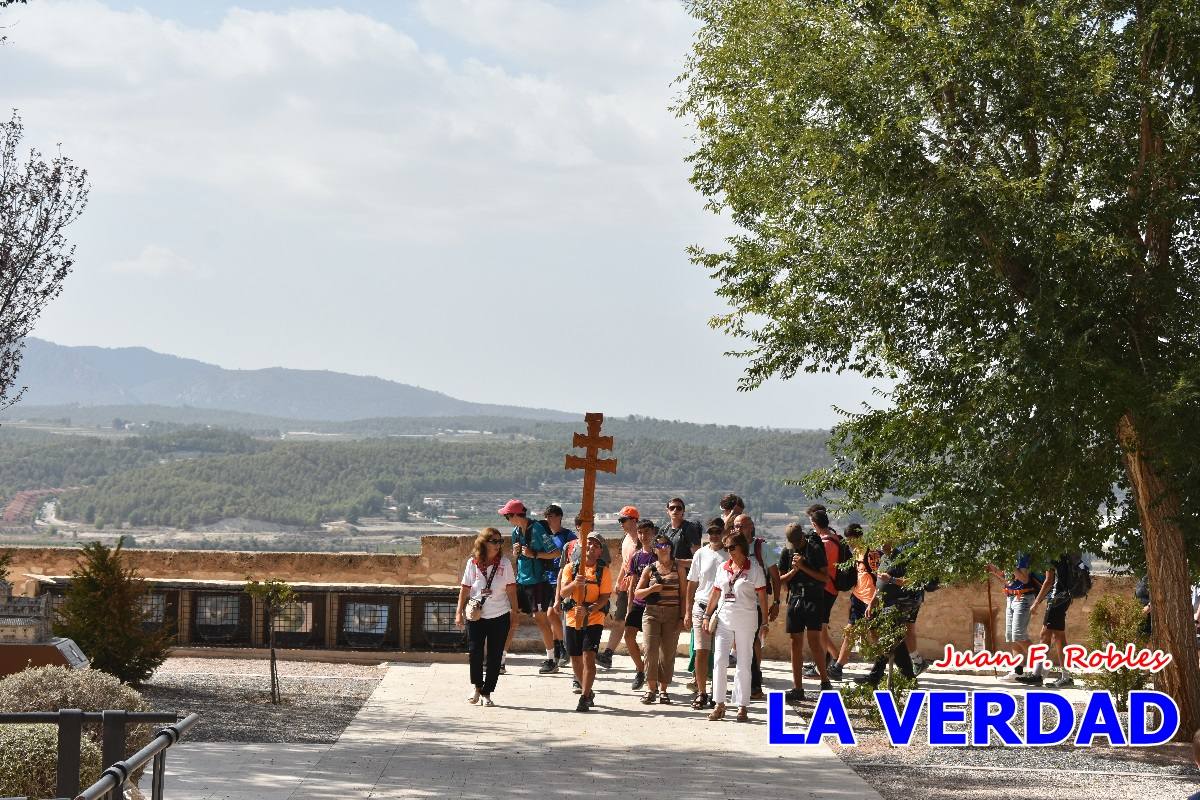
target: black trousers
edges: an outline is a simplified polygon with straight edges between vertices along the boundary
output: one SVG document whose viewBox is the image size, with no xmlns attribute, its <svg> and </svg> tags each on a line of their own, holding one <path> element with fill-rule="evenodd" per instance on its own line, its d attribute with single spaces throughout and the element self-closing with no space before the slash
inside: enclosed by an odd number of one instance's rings
<svg viewBox="0 0 1200 800">
<path fill-rule="evenodd" d="M 889 658 L 893 659 L 901 674 L 910 680 L 915 678 L 915 672 L 905 639 L 902 638 L 890 654 L 876 660 L 869 676 L 872 683 L 877 684 L 883 680 Z"/>
<path fill-rule="evenodd" d="M 489 695 L 494 691 L 497 684 L 502 657 L 511 621 L 511 613 L 499 617 L 466 622 L 469 641 L 470 682 L 484 695 Z"/>
</svg>

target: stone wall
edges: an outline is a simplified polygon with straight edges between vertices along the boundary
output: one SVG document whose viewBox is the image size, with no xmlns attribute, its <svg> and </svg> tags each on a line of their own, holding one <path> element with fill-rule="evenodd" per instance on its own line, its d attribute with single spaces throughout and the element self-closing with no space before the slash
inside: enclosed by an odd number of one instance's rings
<svg viewBox="0 0 1200 800">
<path fill-rule="evenodd" d="M 421 555 L 392 555 L 384 554 L 215 551 L 125 550 L 129 561 L 143 577 L 163 578 L 243 580 L 247 577 L 328 583 L 363 583 L 426 586 L 457 586 L 474 536 L 423 536 Z M 943 588 L 927 595 L 918 623 L 918 649 L 927 658 L 939 658 L 946 643 L 963 650 L 973 649 L 975 621 L 993 620 L 996 641 L 992 648 L 1003 648 L 1005 599 L 999 583 L 992 579 L 990 589 L 987 584 Z M 35 582 L 24 579 L 25 574 L 68 575 L 74 567 L 79 553 L 73 548 L 13 547 L 12 580 L 20 594 L 35 595 Z M 1073 604 L 1068 617 L 1068 641 L 1081 641 L 1086 633 L 1088 612 L 1099 598 L 1108 593 L 1132 594 L 1133 579 L 1096 576 L 1090 597 Z M 771 629 L 766 648 L 767 658 L 788 659 L 789 645 L 782 618 Z M 848 615 L 849 595 L 843 592 L 831 614 L 833 637 L 839 640 Z M 541 647 L 535 627 L 526 619 L 517 639 L 535 650 Z M 1030 635 L 1036 640 L 1041 623 L 1040 611 L 1030 624 Z M 686 652 L 686 634 L 681 647 Z"/>
</svg>

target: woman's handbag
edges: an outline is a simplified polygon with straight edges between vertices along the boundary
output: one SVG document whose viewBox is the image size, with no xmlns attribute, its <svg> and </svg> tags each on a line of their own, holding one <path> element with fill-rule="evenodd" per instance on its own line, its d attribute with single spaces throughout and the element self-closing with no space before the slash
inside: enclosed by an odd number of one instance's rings
<svg viewBox="0 0 1200 800">
<path fill-rule="evenodd" d="M 464 609 L 464 617 L 467 621 L 472 622 L 479 621 L 482 617 L 482 608 L 484 604 L 486 595 L 490 593 L 491 585 L 500 565 L 498 560 L 492 567 L 490 573 L 486 579 L 482 596 L 469 598 Z"/>
</svg>

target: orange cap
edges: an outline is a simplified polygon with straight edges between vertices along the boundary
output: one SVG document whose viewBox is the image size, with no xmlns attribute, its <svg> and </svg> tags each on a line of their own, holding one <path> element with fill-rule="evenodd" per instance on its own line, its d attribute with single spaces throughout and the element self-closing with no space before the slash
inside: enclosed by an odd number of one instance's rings
<svg viewBox="0 0 1200 800">
<path fill-rule="evenodd" d="M 618 513 L 618 518 L 631 518 L 639 521 L 640 517 L 638 510 L 635 506 L 624 506 Z"/>
</svg>

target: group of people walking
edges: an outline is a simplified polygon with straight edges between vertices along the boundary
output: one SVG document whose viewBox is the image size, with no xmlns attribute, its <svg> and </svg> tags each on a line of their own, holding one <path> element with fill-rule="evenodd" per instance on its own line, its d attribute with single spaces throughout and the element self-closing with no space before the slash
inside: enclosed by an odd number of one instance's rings
<svg viewBox="0 0 1200 800">
<path fill-rule="evenodd" d="M 809 526 L 793 522 L 785 531 L 786 545 L 776 562 L 770 559 L 740 496 L 729 494 L 720 501 L 720 513 L 705 525 L 686 519 L 683 499 L 671 498 L 663 524 L 644 519 L 635 506 L 626 506 L 617 514 L 623 533 L 618 552 L 596 531 L 583 542 L 563 524 L 563 509 L 550 504 L 536 520 L 520 500 L 511 500 L 497 511 L 512 527 L 508 537 L 490 526 L 479 533 L 463 574 L 455 621 L 468 632 L 470 657 L 471 703 L 490 704 L 516 628 L 514 614 L 530 615 L 541 634 L 546 653 L 538 672 L 549 675 L 570 664 L 577 711 L 588 712 L 595 703 L 596 668 L 611 669 L 614 649 L 623 641 L 635 668 L 631 687 L 645 704 L 672 704 L 676 654 L 683 633 L 689 636 L 691 706 L 715 721 L 725 717 L 730 664 L 736 667 L 730 699 L 739 721 L 747 719 L 751 701 L 764 699 L 760 663 L 763 640 L 782 612 L 790 641 L 793 686 L 785 695 L 790 703 L 805 701 L 804 678 L 817 680 L 820 690 L 831 690 L 851 656 L 848 637 L 837 647 L 830 635 L 830 614 L 840 593 L 850 593 L 849 623 L 888 609 L 904 624 L 906 636 L 854 681 L 878 686 L 891 660 L 903 676 L 913 679 L 929 664 L 916 653 L 916 623 L 926 594 L 936 583 L 910 581 L 907 572 L 910 547 L 865 548 L 861 525 L 849 524 L 841 534 L 831 527 L 827 509 L 818 503 L 805 510 Z M 1068 557 L 1041 575 L 1031 572 L 1027 558 L 1021 556 L 1011 574 L 988 566 L 1007 583 L 1006 638 L 1014 649 L 1028 646 L 1027 628 L 1030 611 L 1046 599 L 1048 612 L 1042 636 L 1061 653 L 1073 579 Z M 1007 679 L 1042 684 L 1041 665 L 1025 676 L 1018 667 Z M 1053 686 L 1070 686 L 1071 678 L 1064 672 Z M 511 545 L 513 561 L 503 552 L 506 540 Z"/>
</svg>

